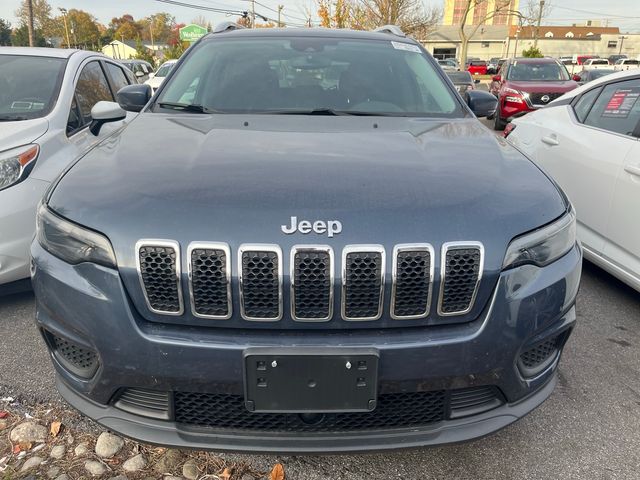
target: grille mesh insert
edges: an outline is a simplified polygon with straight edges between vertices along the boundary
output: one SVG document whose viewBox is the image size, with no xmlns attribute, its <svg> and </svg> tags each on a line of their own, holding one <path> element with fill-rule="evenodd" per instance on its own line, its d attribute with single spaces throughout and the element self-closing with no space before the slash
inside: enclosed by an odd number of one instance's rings
<svg viewBox="0 0 640 480">
<path fill-rule="evenodd" d="M 273 251 L 243 251 L 242 256 L 242 297 L 244 313 L 246 317 L 258 319 L 278 319 L 280 315 L 280 294 L 279 261 L 278 254 Z"/>
<path fill-rule="evenodd" d="M 181 310 L 181 304 L 178 287 L 178 280 L 176 270 L 176 251 L 173 247 L 165 246 L 154 246 L 146 245 L 140 247 L 138 253 L 142 280 L 148 301 L 152 309 L 160 312 L 179 313 Z"/>
<path fill-rule="evenodd" d="M 346 254 L 345 263 L 344 295 L 343 299 L 345 318 L 358 319 L 373 318 L 379 316 L 382 291 L 382 253 L 373 251 L 369 252 L 351 252 Z"/>
<path fill-rule="evenodd" d="M 445 419 L 446 411 L 445 391 L 383 394 L 379 396 L 376 410 L 369 412 L 326 414 L 321 422 L 314 424 L 304 423 L 297 414 L 275 413 L 252 413 L 246 410 L 242 396 L 236 395 L 176 392 L 174 396 L 175 406 L 175 419 L 177 423 L 220 429 L 276 431 L 293 431 L 324 432 L 372 430 L 399 427 L 408 427 L 428 425 Z"/>
<path fill-rule="evenodd" d="M 227 271 L 227 254 L 223 249 L 197 248 L 191 251 L 191 269 L 192 275 L 191 282 L 195 313 L 200 315 L 226 318 L 229 314 Z"/>
<path fill-rule="evenodd" d="M 325 319 L 330 317 L 331 311 L 331 274 L 332 268 L 330 254 L 325 251 L 310 251 L 298 250 L 294 256 L 293 277 L 294 281 L 293 292 L 293 304 L 296 318 L 303 319 Z"/>
<path fill-rule="evenodd" d="M 127 388 L 121 394 L 115 404 L 117 408 L 136 414 L 151 417 L 165 419 L 169 420 L 169 393 L 138 388 Z"/>
<path fill-rule="evenodd" d="M 419 316 L 427 314 L 429 293 L 431 287 L 430 283 L 431 255 L 429 251 L 421 250 L 408 250 L 398 252 L 396 259 L 396 279 L 394 301 L 394 309 L 393 314 L 398 317 Z"/>
<path fill-rule="evenodd" d="M 53 334 L 49 334 L 56 354 L 61 363 L 71 371 L 81 377 L 88 378 L 94 374 L 98 367 L 98 359 L 96 353 L 71 341 Z"/>
<path fill-rule="evenodd" d="M 557 352 L 558 346 L 558 337 L 554 337 L 552 338 L 537 344 L 523 352 L 520 356 L 521 363 L 527 368 L 533 369 L 543 364 Z"/>
<path fill-rule="evenodd" d="M 474 295 L 480 272 L 480 262 L 481 256 L 480 249 L 476 247 L 468 247 L 464 248 L 452 248 L 446 251 L 444 284 L 441 286 L 442 290 L 442 297 L 440 309 L 442 313 L 451 314 L 465 311 L 470 308 Z"/>
</svg>

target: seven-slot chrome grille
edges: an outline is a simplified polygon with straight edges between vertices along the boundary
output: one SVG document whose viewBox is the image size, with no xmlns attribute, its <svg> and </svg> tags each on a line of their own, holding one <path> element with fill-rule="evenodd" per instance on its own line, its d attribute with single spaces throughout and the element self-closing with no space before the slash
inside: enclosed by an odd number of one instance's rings
<svg viewBox="0 0 640 480">
<path fill-rule="evenodd" d="M 194 242 L 188 245 L 186 257 L 190 306 L 193 316 L 208 319 L 231 319 L 234 297 L 239 305 L 242 319 L 252 321 L 277 321 L 283 319 L 283 254 L 279 245 L 243 244 L 238 248 L 236 261 L 232 262 L 232 252 L 226 243 Z M 341 251 L 341 265 L 336 265 L 333 249 L 327 245 L 296 245 L 291 249 L 289 257 L 289 299 L 291 319 L 302 322 L 330 321 L 334 316 L 335 270 L 342 280 L 340 295 L 340 317 L 346 321 L 371 321 L 380 319 L 385 310 L 385 280 L 386 252 L 382 245 L 348 245 Z M 443 245 L 440 255 L 440 283 L 434 284 L 436 253 L 431 244 L 400 244 L 393 248 L 391 263 L 392 270 L 388 311 L 390 317 L 395 320 L 428 318 L 431 312 L 432 297 L 437 299 L 437 311 L 440 316 L 463 315 L 471 311 L 479 288 L 484 262 L 484 250 L 480 242 L 451 242 Z M 177 242 L 166 240 L 140 240 L 136 246 L 139 278 L 148 307 L 154 314 L 181 315 L 184 310 L 180 280 L 180 249 Z M 237 293 L 232 286 L 232 272 L 237 271 Z"/>
</svg>

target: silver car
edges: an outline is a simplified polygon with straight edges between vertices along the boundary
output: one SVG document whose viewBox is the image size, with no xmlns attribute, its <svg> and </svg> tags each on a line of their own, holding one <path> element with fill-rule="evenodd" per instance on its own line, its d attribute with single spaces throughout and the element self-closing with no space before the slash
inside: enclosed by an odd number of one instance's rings
<svg viewBox="0 0 640 480">
<path fill-rule="evenodd" d="M 72 160 L 121 127 L 127 119 L 98 128 L 92 116 L 92 108 L 100 101 L 114 101 L 116 92 L 122 87 L 136 82 L 133 75 L 116 62 L 103 55 L 92 52 L 65 49 L 0 47 L 0 292 L 9 292 L 29 285 L 29 245 L 34 234 L 36 206 L 50 184 Z"/>
</svg>

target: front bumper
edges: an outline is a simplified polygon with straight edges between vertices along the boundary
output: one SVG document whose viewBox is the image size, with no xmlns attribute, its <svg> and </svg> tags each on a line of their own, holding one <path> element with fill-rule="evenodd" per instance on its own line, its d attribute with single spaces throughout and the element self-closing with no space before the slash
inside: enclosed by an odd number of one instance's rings
<svg viewBox="0 0 640 480">
<path fill-rule="evenodd" d="M 22 280 L 29 278 L 29 247 L 34 235 L 36 218 L 36 207 L 49 185 L 47 182 L 32 178 L 28 178 L 22 182 L 0 191 L 0 285 Z"/>
<path fill-rule="evenodd" d="M 107 427 L 128 436 L 147 442 L 180 447 L 236 451 L 275 452 L 331 452 L 391 449 L 462 441 L 486 435 L 515 421 L 544 401 L 553 390 L 556 370 L 564 343 L 575 323 L 574 305 L 580 278 L 581 252 L 578 245 L 561 259 L 544 268 L 525 266 L 502 273 L 491 302 L 479 318 L 466 324 L 418 328 L 363 329 L 356 331 L 280 331 L 191 327 L 146 322 L 133 308 L 117 272 L 91 264 L 69 265 L 47 253 L 35 242 L 32 246 L 34 265 L 33 282 L 37 297 L 37 322 L 42 331 L 67 339 L 96 352 L 100 365 L 90 378 L 84 379 L 70 372 L 52 352 L 60 393 L 76 408 Z M 283 350 L 293 347 L 375 348 L 379 354 L 378 395 L 400 394 L 404 392 L 455 391 L 472 387 L 490 386 L 499 390 L 502 402 L 490 410 L 461 418 L 447 417 L 426 425 L 342 431 L 264 431 L 193 426 L 175 422 L 173 406 L 169 405 L 167 419 L 146 418 L 114 406 L 123 390 L 140 388 L 160 392 L 201 392 L 205 394 L 222 393 L 238 397 L 244 395 L 243 352 L 252 347 L 273 347 Z M 517 364 L 523 350 L 546 339 L 563 338 L 552 361 L 534 375 L 525 376 Z"/>
</svg>

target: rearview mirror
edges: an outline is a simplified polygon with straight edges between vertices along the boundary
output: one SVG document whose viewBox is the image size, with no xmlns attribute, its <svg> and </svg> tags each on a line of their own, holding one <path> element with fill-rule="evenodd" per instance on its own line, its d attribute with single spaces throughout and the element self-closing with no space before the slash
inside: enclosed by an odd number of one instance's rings
<svg viewBox="0 0 640 480">
<path fill-rule="evenodd" d="M 152 95 L 152 90 L 150 86 L 146 84 L 139 84 L 135 85 L 129 85 L 122 88 L 117 92 L 116 97 L 118 103 L 124 110 L 134 112 L 140 112 L 148 102 Z"/>
<path fill-rule="evenodd" d="M 99 101 L 92 107 L 91 112 L 92 120 L 90 124 L 89 129 L 93 135 L 98 136 L 102 126 L 106 123 L 118 121 L 126 118 L 126 112 L 122 109 L 118 103 L 106 101 Z"/>
<path fill-rule="evenodd" d="M 492 81 L 499 82 L 501 81 L 501 75 L 495 75 L 492 77 Z"/>
<path fill-rule="evenodd" d="M 498 103 L 498 99 L 494 95 L 487 91 L 479 90 L 469 90 L 464 94 L 468 105 L 477 118 L 490 116 L 495 113 Z"/>
</svg>

